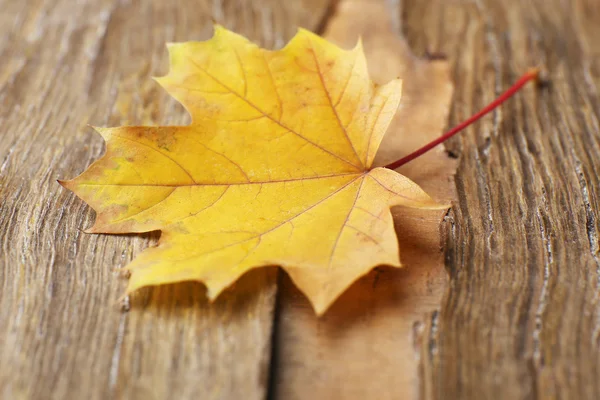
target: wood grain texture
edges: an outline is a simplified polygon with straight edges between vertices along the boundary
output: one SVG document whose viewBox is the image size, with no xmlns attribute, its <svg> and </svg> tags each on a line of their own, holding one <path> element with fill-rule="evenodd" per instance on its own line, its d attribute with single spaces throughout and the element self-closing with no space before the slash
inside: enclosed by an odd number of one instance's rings
<svg viewBox="0 0 600 400">
<path fill-rule="evenodd" d="M 147 290 L 131 299 L 128 312 L 120 312 L 117 302 L 125 283 L 114 269 L 125 264 L 157 238 L 157 234 L 121 236 L 83 234 L 80 230 L 90 225 L 93 217 L 89 208 L 56 183 L 57 178 L 73 177 L 101 155 L 103 143 L 86 125 L 111 126 L 127 124 L 177 124 L 189 121 L 183 110 L 149 77 L 164 74 L 167 68 L 166 42 L 208 38 L 212 31 L 211 18 L 269 47 L 279 47 L 295 32 L 297 25 L 315 28 L 326 11 L 327 4 L 316 0 L 288 3 L 276 1 L 135 1 L 1 0 L 0 5 L 0 244 L 0 399 L 70 399 L 265 398 L 267 385 L 271 330 L 276 287 L 274 270 L 265 269 L 248 275 L 210 306 L 205 299 L 204 288 L 198 284 L 177 285 Z"/>
<path fill-rule="evenodd" d="M 271 398 L 576 399 L 600 399 L 600 251 L 599 236 L 600 188 L 600 101 L 597 94 L 600 81 L 600 4 L 595 0 L 387 0 L 393 29 L 404 34 L 415 55 L 442 52 L 448 56 L 455 88 L 448 125 L 454 125 L 488 103 L 530 66 L 541 64 L 550 72 L 551 85 L 541 89 L 530 87 L 448 146 L 452 154 L 462 157 L 453 183 L 446 180 L 455 165 L 441 150 L 429 156 L 447 170 L 430 172 L 416 163 L 402 171 L 435 193 L 458 193 L 452 212 L 445 217 L 442 229 L 447 277 L 441 267 L 437 226 L 441 215 L 394 213 L 404 231 L 431 230 L 427 241 L 408 235 L 417 242 L 401 255 L 408 269 L 379 269 L 354 285 L 320 321 L 315 319 L 306 301 L 286 278 L 281 278 L 275 361 L 269 366 L 270 340 L 276 287 L 274 270 L 258 270 L 246 276 L 212 305 L 207 304 L 201 284 L 185 284 L 147 290 L 132 298 L 125 313 L 115 304 L 125 285 L 115 270 L 157 239 L 157 234 L 138 236 L 87 235 L 80 232 L 94 219 L 88 207 L 55 183 L 55 179 L 75 176 L 102 153 L 102 142 L 85 124 L 99 125 L 187 123 L 185 111 L 148 78 L 167 72 L 165 42 L 207 38 L 211 32 L 210 17 L 268 47 L 281 47 L 300 25 L 316 30 L 326 27 L 327 0 L 280 1 L 276 0 L 134 1 L 0 0 L 0 349 L 0 399 L 215 398 Z M 372 41 L 374 48 L 387 49 L 388 41 Z M 376 38 L 383 23 L 365 32 Z M 412 260 L 428 259 L 423 268 L 415 268 Z M 370 66 L 385 70 L 388 60 Z"/>
<path fill-rule="evenodd" d="M 599 335 L 600 329 L 598 220 L 600 209 L 600 144 L 598 88 L 600 81 L 600 5 L 597 1 L 483 0 L 474 1 L 406 0 L 402 16 L 404 32 L 416 52 L 435 51 L 447 53 L 453 65 L 456 88 L 450 125 L 459 122 L 489 102 L 530 67 L 540 64 L 550 72 L 551 86 L 544 88 L 529 87 L 491 117 L 475 125 L 451 145 L 461 159 L 455 181 L 459 199 L 445 223 L 447 269 L 451 278 L 439 312 L 432 317 L 422 338 L 422 391 L 425 398 L 572 399 L 600 399 L 599 366 Z"/>
<path fill-rule="evenodd" d="M 404 269 L 379 268 L 352 285 L 321 318 L 316 318 L 307 301 L 292 285 L 288 278 L 282 279 L 275 339 L 275 354 L 273 364 L 273 396 L 282 399 L 413 399 L 419 396 L 419 345 L 415 341 L 428 315 L 438 307 L 447 282 L 440 242 L 439 225 L 446 211 L 425 211 L 396 207 L 392 211 L 400 248 L 400 257 Z M 337 5 L 335 12 L 328 22 L 325 37 L 348 48 L 354 47 L 360 34 L 365 50 L 370 74 L 376 82 L 383 83 L 400 76 L 403 80 L 402 98 L 399 110 L 385 136 L 375 161 L 376 165 L 385 165 L 441 135 L 447 121 L 453 89 L 448 64 L 444 61 L 419 59 L 415 57 L 400 36 L 390 17 L 396 9 L 382 1 L 358 0 L 342 0 Z M 441 146 L 398 171 L 415 181 L 438 201 L 449 203 L 454 197 L 453 173 L 456 167 L 456 160 L 448 157 Z"/>
</svg>

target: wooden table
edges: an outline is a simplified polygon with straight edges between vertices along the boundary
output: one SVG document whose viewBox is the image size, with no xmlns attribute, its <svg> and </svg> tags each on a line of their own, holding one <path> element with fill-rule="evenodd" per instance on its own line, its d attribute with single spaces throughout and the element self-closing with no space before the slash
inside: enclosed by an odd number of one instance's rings
<svg viewBox="0 0 600 400">
<path fill-rule="evenodd" d="M 325 316 L 318 320 L 286 276 L 273 268 L 252 271 L 211 305 L 206 301 L 202 284 L 192 283 L 147 289 L 122 306 L 116 302 L 126 283 L 117 270 L 155 240 L 159 234 L 112 236 L 81 233 L 95 218 L 90 208 L 56 183 L 56 179 L 73 177 L 102 154 L 103 143 L 86 125 L 179 124 L 189 122 L 184 110 L 149 78 L 167 72 L 166 42 L 209 38 L 212 31 L 211 18 L 271 49 L 283 46 L 299 25 L 326 35 L 335 16 L 357 0 L 252 1 L 248 0 L 149 1 L 123 0 L 0 0 L 0 399 L 249 399 L 270 398 L 293 399 L 391 399 L 528 398 L 600 399 L 600 247 L 599 243 L 600 175 L 600 2 L 593 0 L 392 0 L 380 18 L 402 36 L 416 55 L 446 54 L 455 88 L 449 116 L 432 111 L 447 127 L 458 123 L 488 103 L 530 66 L 540 65 L 549 72 L 550 84 L 543 88 L 529 88 L 431 157 L 444 157 L 444 164 L 423 185 L 446 185 L 456 198 L 448 214 L 404 214 L 403 226 L 427 225 L 429 241 L 407 253 L 407 269 L 378 269 L 352 286 Z"/>
</svg>

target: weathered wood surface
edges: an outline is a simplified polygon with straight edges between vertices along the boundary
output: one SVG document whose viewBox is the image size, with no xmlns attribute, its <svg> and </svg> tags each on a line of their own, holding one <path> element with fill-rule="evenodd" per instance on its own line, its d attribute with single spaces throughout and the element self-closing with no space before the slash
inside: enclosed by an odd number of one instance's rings
<svg viewBox="0 0 600 400">
<path fill-rule="evenodd" d="M 439 236 L 439 225 L 446 211 L 426 211 L 397 207 L 392 210 L 400 247 L 400 258 L 404 269 L 379 268 L 361 279 L 339 298 L 322 318 L 315 318 L 307 301 L 286 278 L 280 290 L 280 304 L 275 332 L 273 377 L 276 399 L 301 399 L 309 397 L 323 399 L 366 399 L 374 396 L 380 400 L 417 398 L 419 393 L 419 379 L 418 346 L 414 342 L 415 332 L 420 330 L 428 313 L 432 312 L 439 306 L 447 281 Z M 402 104 L 386 134 L 375 161 L 375 165 L 385 165 L 441 135 L 447 123 L 453 89 L 448 62 L 416 58 L 399 35 L 392 16 L 399 8 L 368 0 L 345 0 L 338 4 L 335 15 L 328 21 L 325 37 L 350 49 L 361 35 L 371 77 L 380 84 L 398 76 L 403 77 Z M 448 204 L 455 198 L 453 176 L 457 163 L 440 147 L 404 167 L 401 172 L 415 181 L 439 202 Z"/>
<path fill-rule="evenodd" d="M 108 126 L 138 123 L 185 123 L 184 111 L 148 78 L 166 72 L 165 42 L 207 38 L 211 32 L 211 18 L 270 47 L 280 47 L 299 25 L 323 31 L 332 15 L 326 0 L 282 1 L 136 1 L 0 0 L 0 343 L 0 399 L 139 398 L 423 398 L 430 399 L 533 398 L 600 399 L 600 325 L 599 282 L 600 142 L 598 85 L 600 78 L 600 4 L 595 0 L 455 0 L 389 0 L 389 15 L 416 55 L 438 52 L 447 54 L 456 86 L 448 125 L 455 124 L 483 106 L 531 66 L 540 64 L 550 71 L 551 87 L 528 89 L 448 146 L 461 159 L 454 180 L 458 200 L 441 225 L 448 278 L 441 273 L 439 255 L 432 252 L 427 269 L 410 268 L 411 260 L 421 260 L 419 251 L 402 254 L 407 270 L 381 270 L 361 280 L 347 292 L 322 320 L 316 320 L 286 277 L 281 277 L 279 304 L 274 317 L 275 271 L 251 273 L 210 306 L 199 283 L 148 290 L 132 298 L 129 312 L 121 312 L 115 302 L 125 285 L 113 268 L 123 265 L 157 237 L 86 235 L 80 232 L 93 218 L 89 208 L 55 183 L 55 179 L 75 176 L 102 153 L 102 143 L 85 124 Z M 402 171 L 436 190 L 435 180 L 415 167 Z M 406 230 L 422 226 L 408 215 Z M 429 252 L 440 238 L 432 236 L 425 244 Z M 430 230 L 435 218 L 421 215 Z M 270 342 L 273 319 L 276 324 L 275 342 Z M 269 366 L 272 344 L 276 355 Z"/>
<path fill-rule="evenodd" d="M 462 158 L 455 178 L 458 200 L 444 225 L 449 286 L 438 314 L 433 315 L 422 338 L 423 392 L 425 398 L 600 399 L 600 309 L 598 224 L 600 213 L 600 143 L 598 86 L 600 82 L 600 3 L 594 0 L 553 1 L 543 0 L 480 1 L 408 0 L 403 2 L 403 31 L 416 52 L 439 51 L 448 55 L 454 67 L 455 94 L 450 125 L 462 120 L 486 104 L 531 66 L 540 64 L 550 72 L 551 87 L 535 90 L 531 86 L 500 110 L 472 128 L 452 144 L 453 151 Z"/>
<path fill-rule="evenodd" d="M 186 113 L 149 77 L 167 73 L 166 42 L 209 38 L 212 33 L 211 17 L 269 47 L 280 46 L 295 33 L 297 24 L 315 29 L 326 10 L 324 2 L 234 1 L 84 1 L 56 0 L 36 1 L 0 0 L 0 244 L 0 399 L 102 399 L 265 398 L 268 385 L 271 331 L 275 296 L 275 270 L 262 270 L 244 277 L 233 292 L 220 297 L 214 305 L 207 304 L 201 284 L 178 285 L 148 290 L 131 298 L 130 312 L 120 312 L 117 302 L 125 283 L 116 272 L 157 235 L 132 236 L 86 235 L 80 231 L 93 221 L 90 209 L 55 182 L 57 178 L 74 177 L 102 154 L 102 140 L 85 125 L 112 126 L 127 124 L 186 123 Z"/>
</svg>

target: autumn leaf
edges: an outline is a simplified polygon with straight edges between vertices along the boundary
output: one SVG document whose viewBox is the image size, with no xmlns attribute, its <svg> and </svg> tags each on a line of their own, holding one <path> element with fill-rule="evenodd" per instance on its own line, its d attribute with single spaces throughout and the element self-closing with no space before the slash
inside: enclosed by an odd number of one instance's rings
<svg viewBox="0 0 600 400">
<path fill-rule="evenodd" d="M 128 293 L 145 286 L 192 280 L 204 282 L 211 300 L 250 269 L 270 265 L 282 266 L 308 298 L 319 315 L 354 281 L 378 265 L 400 266 L 399 248 L 389 207 L 397 205 L 428 209 L 443 209 L 412 181 L 388 168 L 371 168 L 375 154 L 400 101 L 401 83 L 398 79 L 381 86 L 374 85 L 368 75 L 365 57 L 360 43 L 348 52 L 305 30 L 301 30 L 283 50 L 267 51 L 218 25 L 211 40 L 169 45 L 171 69 L 168 75 L 157 80 L 193 116 L 190 126 L 96 128 L 108 144 L 105 155 L 77 178 L 61 183 L 97 210 L 97 220 L 88 233 L 122 233 L 162 230 L 158 246 L 147 249 L 125 268 L 131 271 Z"/>
</svg>

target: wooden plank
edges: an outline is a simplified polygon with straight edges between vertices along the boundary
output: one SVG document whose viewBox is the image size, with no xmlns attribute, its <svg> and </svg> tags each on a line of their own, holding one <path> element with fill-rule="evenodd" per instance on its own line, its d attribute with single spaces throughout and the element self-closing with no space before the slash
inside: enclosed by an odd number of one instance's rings
<svg viewBox="0 0 600 400">
<path fill-rule="evenodd" d="M 86 235 L 79 231 L 92 223 L 93 215 L 89 208 L 54 181 L 58 178 L 73 177 L 101 155 L 103 143 L 86 125 L 111 126 L 126 124 L 185 124 L 189 117 L 149 77 L 166 73 L 166 42 L 207 38 L 212 33 L 211 18 L 268 46 L 280 46 L 294 33 L 297 25 L 316 27 L 326 10 L 326 2 L 317 0 L 288 3 L 276 1 L 137 1 L 1 0 L 0 5 L 0 187 L 0 395 L 1 399 L 214 398 L 260 399 L 266 396 L 275 286 L 274 271 L 265 269 L 245 277 L 213 305 L 207 304 L 201 284 L 186 284 L 148 290 L 132 299 L 129 312 L 120 312 L 116 302 L 125 285 L 113 268 L 123 265 L 157 238 L 157 234 L 122 236 Z"/>
<path fill-rule="evenodd" d="M 307 301 L 293 286 L 289 279 L 283 279 L 276 333 L 276 350 L 274 360 L 274 397 L 284 399 L 368 399 L 414 399 L 419 393 L 419 346 L 415 341 L 427 314 L 439 305 L 446 282 L 438 225 L 446 212 L 419 211 L 395 207 L 393 215 L 400 241 L 400 253 L 405 269 L 380 268 L 358 281 L 320 319 L 315 316 Z M 398 158 L 441 134 L 446 125 L 452 91 L 448 65 L 442 61 L 419 60 L 412 55 L 389 18 L 397 9 L 388 8 L 384 1 L 346 0 L 340 2 L 333 17 L 328 23 L 325 37 L 351 48 L 361 34 L 371 74 L 377 82 L 382 83 L 399 76 L 403 79 L 403 97 L 399 113 L 388 131 L 378 154 L 376 164 L 383 165 Z M 441 147 L 399 171 L 416 181 L 439 201 L 448 201 L 454 197 L 451 176 L 456 166 L 455 160 L 448 157 Z"/>
<path fill-rule="evenodd" d="M 552 85 L 545 89 L 528 88 L 490 118 L 486 118 L 454 142 L 454 151 L 462 157 L 455 181 L 459 198 L 444 228 L 447 238 L 447 265 L 451 280 L 439 314 L 428 325 L 422 340 L 424 398 L 581 399 L 600 399 L 598 334 L 600 330 L 598 221 L 600 209 L 600 105 L 597 94 L 600 81 L 600 4 L 593 0 L 558 0 L 449 2 L 441 0 L 409 0 L 404 2 L 404 31 L 417 51 L 433 50 L 448 53 L 453 65 L 456 88 L 451 122 L 458 122 L 482 107 L 530 67 L 540 63 L 548 69 Z"/>
</svg>

